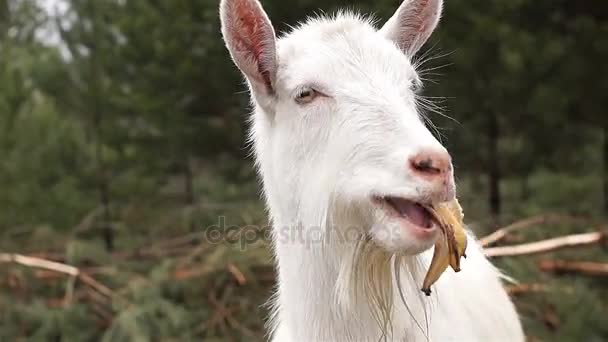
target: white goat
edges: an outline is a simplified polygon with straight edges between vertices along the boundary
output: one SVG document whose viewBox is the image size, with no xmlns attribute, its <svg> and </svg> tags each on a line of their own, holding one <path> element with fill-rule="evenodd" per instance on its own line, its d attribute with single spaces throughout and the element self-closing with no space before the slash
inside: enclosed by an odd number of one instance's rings
<svg viewBox="0 0 608 342">
<path fill-rule="evenodd" d="M 274 314 L 269 324 L 272 341 L 376 341 L 380 340 L 415 341 L 523 341 L 524 337 L 517 314 L 500 281 L 500 274 L 486 259 L 472 236 L 460 274 L 448 270 L 434 286 L 431 297 L 424 296 L 420 289 L 439 229 L 419 203 L 433 203 L 453 199 L 455 192 L 450 155 L 424 125 L 416 106 L 415 89 L 421 85 L 410 59 L 425 42 L 438 23 L 442 7 L 442 0 L 405 0 L 391 19 L 378 31 L 368 19 L 348 13 L 309 20 L 281 38 L 276 38 L 272 25 L 258 0 L 221 0 L 220 11 L 223 37 L 234 61 L 247 78 L 255 108 L 251 137 L 274 232 L 274 249 L 278 266 L 278 290 L 273 300 Z"/>
</svg>

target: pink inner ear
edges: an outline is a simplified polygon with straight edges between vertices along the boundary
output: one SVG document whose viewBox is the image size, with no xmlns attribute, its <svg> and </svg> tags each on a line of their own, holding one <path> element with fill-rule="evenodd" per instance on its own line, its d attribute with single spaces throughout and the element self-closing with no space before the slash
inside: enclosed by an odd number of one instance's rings
<svg viewBox="0 0 608 342">
<path fill-rule="evenodd" d="M 256 78 L 265 84 L 268 90 L 272 91 L 272 84 L 270 71 L 272 60 L 270 60 L 274 51 L 274 33 L 265 15 L 254 1 L 237 1 L 231 13 L 232 18 L 231 37 L 240 54 L 251 63 L 255 64 L 257 73 L 253 72 L 248 76 Z"/>
<path fill-rule="evenodd" d="M 432 20 L 432 16 L 435 9 L 429 8 L 429 0 L 412 1 L 412 7 L 405 11 L 407 13 L 402 19 L 407 25 L 409 33 L 403 36 L 405 46 L 413 47 L 417 45 L 417 41 L 423 39 L 425 40 L 429 37 L 426 37 L 429 24 Z"/>
<path fill-rule="evenodd" d="M 429 0 L 422 0 L 417 2 L 417 5 L 413 11 L 414 13 L 414 17 L 418 20 L 414 20 L 413 24 L 413 28 L 415 32 L 421 33 L 425 31 L 428 26 L 426 23 L 431 20 L 429 12 L 424 10 L 428 7 Z"/>
<path fill-rule="evenodd" d="M 426 41 L 429 37 L 437 24 L 442 5 L 442 0 L 405 0 L 404 4 L 399 9 L 396 26 L 398 26 L 397 30 L 393 30 L 391 38 L 396 41 L 403 51 L 410 55 L 414 54 Z"/>
</svg>

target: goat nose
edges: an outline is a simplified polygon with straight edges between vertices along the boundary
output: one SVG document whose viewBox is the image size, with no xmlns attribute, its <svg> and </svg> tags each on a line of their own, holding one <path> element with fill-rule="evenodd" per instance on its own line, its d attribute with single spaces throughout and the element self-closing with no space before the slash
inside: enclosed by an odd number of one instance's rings
<svg viewBox="0 0 608 342">
<path fill-rule="evenodd" d="M 446 151 L 424 150 L 411 157 L 409 161 L 410 167 L 414 172 L 414 174 L 431 179 L 444 178 L 450 174 L 452 167 L 450 155 Z"/>
</svg>

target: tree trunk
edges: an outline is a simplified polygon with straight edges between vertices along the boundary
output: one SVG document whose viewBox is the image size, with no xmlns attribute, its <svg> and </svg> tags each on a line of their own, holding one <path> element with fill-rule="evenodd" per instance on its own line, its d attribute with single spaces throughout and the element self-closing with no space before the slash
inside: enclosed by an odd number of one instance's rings
<svg viewBox="0 0 608 342">
<path fill-rule="evenodd" d="M 489 115 L 488 130 L 487 130 L 489 146 L 488 164 L 489 200 L 490 213 L 496 221 L 501 213 L 501 200 L 500 183 L 501 177 L 500 170 L 498 149 L 499 135 L 499 125 L 497 116 L 493 113 Z"/>
<path fill-rule="evenodd" d="M 521 187 L 520 198 L 522 202 L 530 199 L 531 192 L 530 188 L 529 177 L 529 175 L 527 174 L 521 176 L 521 184 L 520 182 Z"/>
<path fill-rule="evenodd" d="M 95 105 L 94 118 L 95 150 L 95 160 L 97 171 L 97 182 L 100 204 L 103 212 L 102 216 L 101 229 L 106 251 L 112 251 L 114 247 L 114 233 L 111 224 L 110 202 L 109 185 L 104 164 L 102 152 L 102 139 L 101 116 L 101 111 L 98 109 L 100 105 Z M 96 98 L 94 102 L 99 103 Z"/>
<path fill-rule="evenodd" d="M 107 251 L 112 251 L 114 248 L 114 231 L 111 222 L 110 202 L 109 189 L 109 185 L 105 176 L 106 175 L 102 175 L 102 179 L 100 183 L 100 197 L 101 203 L 103 210 L 103 218 L 102 222 L 103 228 L 103 237 L 105 246 Z"/>
<path fill-rule="evenodd" d="M 91 72 L 90 91 L 93 108 L 93 128 L 95 140 L 95 159 L 97 170 L 97 177 L 99 197 L 103 212 L 101 226 L 103 240 L 107 251 L 112 251 L 114 248 L 114 232 L 111 224 L 110 197 L 109 182 L 103 156 L 103 130 L 102 121 L 104 108 L 102 108 L 103 94 L 101 74 L 100 53 L 97 49 L 97 43 L 99 38 L 98 31 L 98 25 L 95 6 L 90 7 L 90 13 L 93 20 L 93 41 L 90 47 L 91 58 L 90 63 Z"/>
<path fill-rule="evenodd" d="M 602 174 L 603 188 L 603 198 L 604 214 L 608 216 L 608 122 L 604 123 L 603 132 L 603 144 L 602 148 L 603 162 Z"/>
<path fill-rule="evenodd" d="M 184 192 L 185 196 L 184 200 L 188 208 L 192 209 L 195 202 L 195 198 L 193 186 L 193 174 L 190 155 L 188 154 L 184 159 L 183 165 L 184 179 Z M 195 221 L 193 218 L 193 211 L 189 211 L 188 226 L 192 232 L 196 228 Z"/>
<path fill-rule="evenodd" d="M 185 199 L 187 206 L 192 206 L 195 201 L 194 197 L 193 182 L 193 174 L 191 166 L 191 160 L 190 156 L 186 156 L 184 163 L 184 181 Z"/>
</svg>

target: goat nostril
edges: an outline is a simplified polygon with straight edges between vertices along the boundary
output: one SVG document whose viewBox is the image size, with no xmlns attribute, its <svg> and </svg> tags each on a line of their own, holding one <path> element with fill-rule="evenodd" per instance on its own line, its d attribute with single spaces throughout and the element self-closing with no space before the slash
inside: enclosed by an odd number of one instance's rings
<svg viewBox="0 0 608 342">
<path fill-rule="evenodd" d="M 448 154 L 434 151 L 423 151 L 410 158 L 410 168 L 421 176 L 431 176 L 433 177 L 451 173 L 451 161 Z"/>
<path fill-rule="evenodd" d="M 429 158 L 418 161 L 414 161 L 413 164 L 413 168 L 419 172 L 435 174 L 441 173 L 441 169 L 438 168 L 434 166 L 432 159 Z"/>
</svg>

